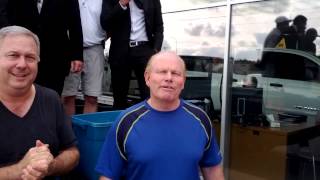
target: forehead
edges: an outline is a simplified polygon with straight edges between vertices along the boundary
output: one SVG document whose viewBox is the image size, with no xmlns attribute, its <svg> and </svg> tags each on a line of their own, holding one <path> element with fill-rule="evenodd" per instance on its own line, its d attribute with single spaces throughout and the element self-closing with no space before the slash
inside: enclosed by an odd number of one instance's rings
<svg viewBox="0 0 320 180">
<path fill-rule="evenodd" d="M 168 55 L 159 56 L 152 60 L 152 61 L 151 65 L 152 69 L 167 69 L 179 71 L 183 71 L 183 62 L 176 56 L 168 54 Z"/>
<path fill-rule="evenodd" d="M 36 42 L 35 41 L 32 37 L 25 35 L 7 35 L 7 36 L 3 38 L 0 42 L 0 50 L 9 51 L 25 51 L 36 52 L 37 48 Z"/>
</svg>

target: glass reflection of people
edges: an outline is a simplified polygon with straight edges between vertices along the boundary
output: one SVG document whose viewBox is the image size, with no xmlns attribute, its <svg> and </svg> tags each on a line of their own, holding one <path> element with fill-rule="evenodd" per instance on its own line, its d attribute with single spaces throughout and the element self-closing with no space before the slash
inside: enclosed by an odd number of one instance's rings
<svg viewBox="0 0 320 180">
<path fill-rule="evenodd" d="M 305 36 L 301 43 L 301 50 L 308 52 L 314 55 L 316 55 L 316 46 L 314 42 L 315 39 L 317 38 L 318 34 L 316 29 L 314 28 L 309 28 L 306 32 Z"/>
<path fill-rule="evenodd" d="M 219 58 L 213 57 L 212 62 L 213 60 L 212 71 L 212 72 L 217 73 L 222 73 L 223 69 L 223 63 L 221 59 Z"/>
<path fill-rule="evenodd" d="M 8 26 L 0 30 L 0 179 L 17 179 L 26 180 L 37 179 L 54 180 L 56 175 L 60 175 L 69 171 L 77 164 L 79 157 L 79 153 L 75 145 L 76 139 L 72 129 L 71 124 L 66 117 L 59 96 L 55 91 L 33 83 L 38 71 L 38 64 L 40 60 L 40 45 L 38 37 L 30 31 L 22 27 L 16 26 Z"/>
<path fill-rule="evenodd" d="M 264 43 L 264 47 L 271 48 L 273 48 L 277 46 L 283 37 L 284 34 L 288 32 L 289 26 L 289 22 L 290 24 L 291 20 L 284 16 L 280 16 L 275 19 L 276 26 L 267 36 Z"/>
<path fill-rule="evenodd" d="M 246 77 L 246 79 L 244 81 L 243 87 L 257 88 L 258 84 L 258 81 L 256 77 L 252 76 L 250 77 Z"/>
<path fill-rule="evenodd" d="M 293 20 L 293 24 L 290 26 L 289 31 L 286 35 L 286 48 L 293 49 L 301 49 L 301 43 L 304 38 L 305 34 L 305 31 L 307 23 L 307 18 L 303 15 L 297 15 Z"/>
</svg>

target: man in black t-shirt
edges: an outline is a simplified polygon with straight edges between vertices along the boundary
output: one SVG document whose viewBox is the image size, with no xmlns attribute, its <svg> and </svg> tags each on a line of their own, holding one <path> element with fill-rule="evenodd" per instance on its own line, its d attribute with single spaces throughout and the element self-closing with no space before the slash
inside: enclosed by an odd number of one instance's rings
<svg viewBox="0 0 320 180">
<path fill-rule="evenodd" d="M 21 179 L 25 180 L 34 179 L 55 179 L 55 175 L 60 175 L 69 171 L 76 166 L 79 158 L 79 152 L 76 146 L 76 139 L 71 127 L 71 123 L 65 114 L 58 95 L 55 91 L 38 85 L 34 84 L 38 69 L 39 55 L 40 50 L 38 37 L 30 31 L 22 27 L 16 26 L 8 26 L 0 30 L 0 179 Z"/>
</svg>

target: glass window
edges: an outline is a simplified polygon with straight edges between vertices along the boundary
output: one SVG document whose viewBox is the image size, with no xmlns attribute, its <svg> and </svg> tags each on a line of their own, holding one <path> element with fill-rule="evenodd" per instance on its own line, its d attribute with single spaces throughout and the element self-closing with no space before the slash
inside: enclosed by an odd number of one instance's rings
<svg viewBox="0 0 320 180">
<path fill-rule="evenodd" d="M 232 102 L 232 120 L 230 152 L 230 179 L 295 179 L 299 177 L 303 179 L 314 179 L 314 172 L 320 172 L 312 163 L 312 158 L 319 154 L 315 147 L 320 147 L 320 139 L 317 133 L 317 121 L 319 117 L 320 103 L 320 94 L 319 71 L 320 64 L 319 53 L 319 40 L 317 31 L 320 30 L 320 20 L 318 11 L 320 4 L 317 0 L 306 1 L 302 0 L 272 0 L 232 5 L 231 43 L 231 58 L 233 62 L 233 75 Z M 301 167 L 308 166 L 310 170 Z"/>
<path fill-rule="evenodd" d="M 183 97 L 190 100 L 200 100 L 201 103 L 205 103 L 208 114 L 220 116 L 221 103 L 220 98 L 220 88 L 223 66 L 224 46 L 226 14 L 225 7 L 215 7 L 210 8 L 182 11 L 163 14 L 164 24 L 164 41 L 162 49 L 176 51 L 185 60 L 187 68 L 187 79 L 182 96 Z M 214 109 L 217 113 L 213 113 Z"/>
<path fill-rule="evenodd" d="M 160 0 L 161 2 L 162 8 L 162 12 L 169 12 L 183 10 L 192 9 L 196 9 L 202 7 L 206 7 L 211 6 L 218 2 L 226 2 L 226 0 L 180 0 L 176 1 L 168 0 Z"/>
<path fill-rule="evenodd" d="M 282 109 L 288 113 L 299 113 L 308 117 L 311 121 L 314 120 L 317 111 L 310 112 L 301 110 L 301 111 L 296 110 L 294 104 L 280 103 L 277 108 L 269 109 L 266 103 L 270 98 L 269 77 L 277 78 L 278 83 L 285 87 L 287 83 L 293 81 L 290 85 L 297 87 L 302 83 L 313 82 L 306 85 L 313 87 L 309 89 L 305 89 L 304 93 L 310 92 L 308 90 L 318 89 L 317 78 L 318 78 L 320 61 L 317 57 L 319 49 L 318 45 L 319 41 L 316 30 L 320 28 L 319 13 L 315 13 L 320 5 L 317 1 L 310 1 L 306 3 L 300 0 L 294 2 L 282 0 L 284 1 L 267 1 L 234 5 L 232 8 L 231 49 L 231 57 L 233 60 L 233 72 L 234 86 L 241 86 L 246 85 L 248 76 L 257 78 L 257 86 L 264 89 L 264 112 L 271 112 L 276 118 Z M 319 97 L 319 92 L 311 91 L 314 98 Z M 290 92 L 281 91 L 281 96 L 286 97 Z M 314 108 L 319 108 L 320 104 L 316 104 Z M 283 25 L 284 22 L 286 27 L 282 31 Z M 291 105 L 287 107 L 284 105 Z"/>
</svg>

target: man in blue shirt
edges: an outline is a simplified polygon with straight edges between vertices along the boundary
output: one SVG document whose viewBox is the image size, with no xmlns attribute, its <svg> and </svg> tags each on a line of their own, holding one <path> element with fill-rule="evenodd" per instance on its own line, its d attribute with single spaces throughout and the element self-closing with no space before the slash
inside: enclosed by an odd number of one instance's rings
<svg viewBox="0 0 320 180">
<path fill-rule="evenodd" d="M 191 180 L 199 180 L 199 167 L 205 180 L 213 179 L 218 180 L 224 180 L 223 170 L 221 165 L 222 157 L 214 135 L 214 132 L 210 120 L 204 111 L 194 105 L 190 104 L 179 98 L 181 92 L 184 86 L 186 75 L 185 65 L 183 60 L 173 52 L 161 52 L 151 57 L 145 71 L 145 78 L 146 84 L 150 89 L 150 98 L 123 111 L 115 122 L 107 136 L 97 163 L 96 170 L 102 174 L 100 180 L 118 180 L 123 174 L 126 179 L 157 180 L 182 180 L 186 179 Z"/>
</svg>

